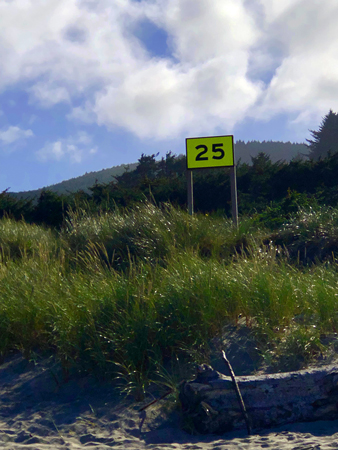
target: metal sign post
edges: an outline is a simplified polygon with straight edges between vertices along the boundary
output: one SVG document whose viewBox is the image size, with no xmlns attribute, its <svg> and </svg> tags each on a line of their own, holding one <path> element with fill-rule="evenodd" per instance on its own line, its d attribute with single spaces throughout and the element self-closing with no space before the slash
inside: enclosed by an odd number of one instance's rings
<svg viewBox="0 0 338 450">
<path fill-rule="evenodd" d="M 231 167 L 230 172 L 231 195 L 232 211 L 232 215 L 233 221 L 236 227 L 238 227 L 238 212 L 237 191 L 237 186 L 236 171 L 236 167 L 235 165 Z"/>
<path fill-rule="evenodd" d="M 193 207 L 193 171 L 191 170 L 187 170 L 187 184 L 188 204 L 188 211 L 190 215 L 193 215 L 194 210 Z"/>
<path fill-rule="evenodd" d="M 234 223 L 237 228 L 238 224 L 237 184 L 236 179 L 236 171 L 234 150 L 233 135 L 228 135 L 226 136 L 200 137 L 194 138 L 186 138 L 186 145 L 187 173 L 188 205 L 189 214 L 193 215 L 193 178 L 192 169 L 213 168 L 230 167 L 231 169 L 230 175 L 231 189 L 232 215 Z"/>
</svg>

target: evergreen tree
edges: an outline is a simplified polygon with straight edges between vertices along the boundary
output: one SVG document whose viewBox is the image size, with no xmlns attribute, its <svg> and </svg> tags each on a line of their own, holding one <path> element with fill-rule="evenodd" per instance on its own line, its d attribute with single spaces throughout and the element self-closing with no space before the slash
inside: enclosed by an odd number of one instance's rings
<svg viewBox="0 0 338 450">
<path fill-rule="evenodd" d="M 46 190 L 43 190 L 40 195 L 37 205 L 36 205 L 32 214 L 32 220 L 34 223 L 43 224 L 47 226 L 58 228 L 62 226 L 64 215 L 67 210 L 69 206 L 72 206 L 72 200 L 71 196 L 59 195 L 54 192 Z"/>
<path fill-rule="evenodd" d="M 22 199 L 14 197 L 6 190 L 0 193 L 0 218 L 6 215 L 17 220 L 19 220 L 23 218 L 28 219 L 31 217 L 33 207 L 32 204 L 33 203 L 31 199 Z"/>
<path fill-rule="evenodd" d="M 310 150 L 308 156 L 310 159 L 317 160 L 325 157 L 338 151 L 338 114 L 330 110 L 328 114 L 324 117 L 318 131 L 310 130 L 312 135 L 313 139 L 307 139 L 308 144 L 307 145 Z"/>
</svg>

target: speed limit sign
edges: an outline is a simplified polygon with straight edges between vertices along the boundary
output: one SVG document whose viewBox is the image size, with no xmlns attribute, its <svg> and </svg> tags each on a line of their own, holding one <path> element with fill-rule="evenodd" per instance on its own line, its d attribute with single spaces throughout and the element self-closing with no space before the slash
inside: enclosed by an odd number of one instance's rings
<svg viewBox="0 0 338 450">
<path fill-rule="evenodd" d="M 187 138 L 186 143 L 187 169 L 191 169 L 221 167 L 229 167 L 234 166 L 234 152 L 233 135 L 227 136 L 202 137 L 194 138 Z"/>
<path fill-rule="evenodd" d="M 228 135 L 224 136 L 201 137 L 193 138 L 186 138 L 187 181 L 188 201 L 188 209 L 190 214 L 193 214 L 193 175 L 192 173 L 194 169 L 213 168 L 230 167 L 231 200 L 232 206 L 232 214 L 235 225 L 238 226 L 237 184 L 236 179 L 236 167 L 235 163 L 233 135 Z"/>
</svg>

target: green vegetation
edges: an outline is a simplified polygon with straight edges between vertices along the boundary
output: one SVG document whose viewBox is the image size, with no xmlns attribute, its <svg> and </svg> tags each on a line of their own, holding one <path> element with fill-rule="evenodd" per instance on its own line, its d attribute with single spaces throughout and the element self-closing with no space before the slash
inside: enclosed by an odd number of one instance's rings
<svg viewBox="0 0 338 450">
<path fill-rule="evenodd" d="M 324 117 L 318 131 L 314 130 L 310 130 L 312 135 L 313 139 L 307 139 L 307 146 L 310 150 L 308 156 L 312 159 L 318 160 L 318 159 L 327 157 L 330 154 L 336 153 L 338 150 L 338 114 L 330 110 L 328 114 Z"/>
<path fill-rule="evenodd" d="M 29 199 L 37 199 L 43 190 L 50 191 L 59 195 L 64 195 L 73 194 L 80 191 L 90 195 L 90 188 L 96 184 L 101 185 L 108 184 L 114 181 L 116 177 L 121 175 L 125 172 L 134 171 L 139 163 L 133 163 L 133 164 L 114 166 L 110 168 L 88 173 L 78 177 L 63 181 L 60 183 L 39 189 L 25 192 L 11 193 L 14 198 Z M 273 162 L 280 160 L 289 161 L 297 157 L 308 153 L 308 149 L 305 144 L 286 142 L 265 141 L 261 142 L 257 141 L 236 141 L 236 158 L 243 163 L 251 163 L 251 157 L 255 157 L 261 152 L 268 154 Z"/>
<path fill-rule="evenodd" d="M 134 163 L 133 164 L 116 166 L 98 171 L 86 173 L 84 175 L 66 180 L 56 184 L 40 189 L 15 193 L 11 192 L 11 194 L 14 198 L 25 199 L 35 199 L 39 197 L 42 192 L 47 190 L 59 195 L 66 195 L 80 191 L 87 193 L 90 193 L 90 187 L 97 183 L 103 184 L 111 182 L 114 178 L 114 177 L 122 174 L 126 171 L 135 169 L 138 164 Z"/>
<path fill-rule="evenodd" d="M 4 217 L 0 222 L 0 353 L 2 358 L 14 351 L 20 351 L 28 357 L 53 352 L 61 361 L 66 378 L 72 372 L 89 372 L 101 377 L 123 379 L 126 389 L 131 389 L 140 397 L 150 381 L 164 382 L 168 368 L 208 360 L 211 339 L 221 334 L 225 324 L 236 324 L 241 316 L 256 337 L 262 357 L 267 363 L 276 365 L 293 355 L 295 359 L 285 368 L 304 365 L 324 350 L 323 337 L 336 332 L 338 327 L 338 296 L 336 231 L 338 208 L 299 209 L 293 213 L 285 223 L 272 231 L 270 221 L 264 226 L 265 215 L 256 215 L 242 220 L 237 231 L 229 219 L 217 215 L 198 214 L 192 217 L 185 212 L 168 204 L 158 207 L 146 201 L 128 209 L 117 209 L 93 215 L 79 209 L 70 211 L 60 232 Z"/>
<path fill-rule="evenodd" d="M 338 155 L 333 148 L 326 157 L 275 162 L 264 152 L 252 157 L 251 164 L 241 163 L 237 166 L 240 223 L 237 230 L 230 220 L 230 185 L 227 170 L 221 169 L 196 171 L 194 178 L 195 210 L 199 212 L 191 218 L 186 212 L 186 179 L 185 158 L 169 153 L 158 162 L 157 155 L 141 155 L 136 168 L 115 176 L 115 182 L 95 183 L 88 192 L 61 195 L 43 190 L 37 200 L 17 200 L 6 192 L 0 193 L 0 360 L 13 351 L 20 351 L 28 357 L 52 352 L 60 360 L 66 379 L 73 371 L 123 381 L 125 391 L 134 391 L 140 399 L 151 381 L 168 385 L 183 367 L 188 370 L 192 362 L 208 362 L 216 337 L 222 336 L 227 326 L 246 326 L 257 343 L 260 361 L 277 370 L 298 370 L 337 342 L 338 320 L 338 191 L 337 187 Z M 324 121 L 319 132 L 313 132 L 314 141 L 309 141 L 311 153 L 321 146 L 326 125 Z"/>
<path fill-rule="evenodd" d="M 131 207 L 146 199 L 154 201 L 159 205 L 168 202 L 182 208 L 186 208 L 187 195 L 185 159 L 168 153 L 162 160 L 156 161 L 156 155 L 141 156 L 137 168 L 116 177 L 116 181 L 105 184 L 95 184 L 90 189 L 90 193 L 80 191 L 74 194 L 60 195 L 50 191 L 42 191 L 37 201 L 16 199 L 6 192 L 0 193 L 0 217 L 6 214 L 16 219 L 23 217 L 27 223 L 41 224 L 59 229 L 63 226 L 64 215 L 70 208 L 84 210 L 88 213 L 98 213 L 111 210 L 117 207 Z M 277 222 L 280 226 L 289 215 L 294 213 L 301 206 L 327 205 L 335 207 L 338 203 L 338 193 L 336 179 L 338 167 L 337 152 L 319 160 L 294 160 L 288 163 L 284 161 L 274 162 L 263 152 L 252 158 L 251 164 L 240 163 L 237 167 L 237 178 L 239 211 L 240 215 L 266 214 L 268 206 L 270 213 L 271 227 L 275 229 Z M 226 169 L 206 169 L 194 172 L 194 188 L 195 210 L 204 214 L 214 212 L 230 217 L 231 212 L 230 185 L 229 175 Z"/>
</svg>

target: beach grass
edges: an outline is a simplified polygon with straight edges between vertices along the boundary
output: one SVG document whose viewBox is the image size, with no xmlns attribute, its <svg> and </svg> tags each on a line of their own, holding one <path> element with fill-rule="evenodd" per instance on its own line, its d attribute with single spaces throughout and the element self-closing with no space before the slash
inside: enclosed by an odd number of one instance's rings
<svg viewBox="0 0 338 450">
<path fill-rule="evenodd" d="M 220 335 L 226 324 L 236 325 L 241 317 L 255 336 L 263 359 L 271 365 L 293 357 L 305 365 L 324 350 L 323 337 L 338 332 L 338 284 L 335 248 L 337 210 L 299 211 L 291 221 L 277 230 L 269 231 L 252 218 L 243 218 L 237 230 L 229 219 L 197 214 L 192 217 L 168 204 L 160 208 L 150 203 L 142 203 L 129 210 L 116 210 L 92 216 L 80 210 L 71 210 L 60 233 L 4 217 L 0 222 L 0 353 L 2 360 L 13 351 L 19 351 L 29 358 L 36 353 L 54 353 L 61 362 L 66 379 L 73 373 L 92 373 L 99 377 L 119 380 L 127 391 L 134 391 L 140 399 L 150 382 L 163 383 L 169 373 L 196 362 L 207 362 L 212 338 Z M 321 238 L 330 251 L 317 252 L 315 261 L 308 262 L 294 251 L 295 241 L 314 249 Z"/>
</svg>

